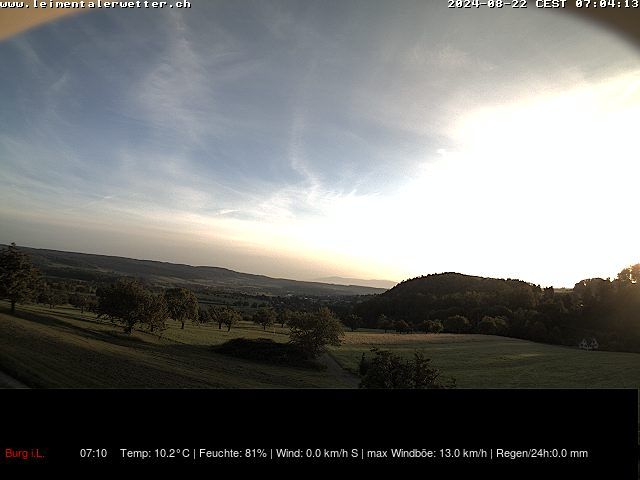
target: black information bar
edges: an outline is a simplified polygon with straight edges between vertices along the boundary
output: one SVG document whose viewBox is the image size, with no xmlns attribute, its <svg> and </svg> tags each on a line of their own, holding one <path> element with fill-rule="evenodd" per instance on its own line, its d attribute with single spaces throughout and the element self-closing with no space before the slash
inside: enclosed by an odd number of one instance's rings
<svg viewBox="0 0 640 480">
<path fill-rule="evenodd" d="M 425 473 L 476 474 L 504 474 L 569 475 L 573 478 L 614 478 L 622 480 L 638 478 L 638 390 L 437 390 L 415 391 L 271 390 L 5 390 L 0 391 L 2 414 L 0 437 L 0 476 L 3 468 L 75 466 L 88 468 L 142 466 L 215 467 L 271 466 L 315 468 L 342 467 L 378 468 L 420 466 Z"/>
</svg>

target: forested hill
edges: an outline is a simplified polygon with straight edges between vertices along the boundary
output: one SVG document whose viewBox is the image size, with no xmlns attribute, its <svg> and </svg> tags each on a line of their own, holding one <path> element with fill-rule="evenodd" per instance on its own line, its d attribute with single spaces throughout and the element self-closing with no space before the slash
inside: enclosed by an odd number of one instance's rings
<svg viewBox="0 0 640 480">
<path fill-rule="evenodd" d="M 533 308 L 544 293 L 540 287 L 520 280 L 507 280 L 466 275 L 455 273 L 443 273 L 424 276 L 404 281 L 393 288 L 361 305 L 361 313 L 366 317 L 375 317 L 383 314 L 392 318 L 401 318 L 411 324 L 433 317 L 443 320 L 452 315 L 467 315 L 473 318 L 496 311 L 495 306 L 501 306 L 512 310 Z"/>
<path fill-rule="evenodd" d="M 366 295 L 384 292 L 384 289 L 368 287 L 339 285 L 316 282 L 308 282 L 277 278 L 238 272 L 224 268 L 207 266 L 195 266 L 147 260 L 142 260 L 120 257 L 20 247 L 31 259 L 34 265 L 47 277 L 61 279 L 70 279 L 98 282 L 109 282 L 124 276 L 139 278 L 158 285 L 167 286 L 176 285 L 190 287 L 204 286 L 253 294 L 280 295 L 341 296 L 346 295 Z"/>
<path fill-rule="evenodd" d="M 459 294 L 470 292 L 486 294 L 493 297 L 506 295 L 505 301 L 518 303 L 523 292 L 541 292 L 540 287 L 520 280 L 509 280 L 473 276 L 449 272 L 451 273 L 433 274 L 419 277 L 402 282 L 387 292 L 386 297 L 393 298 L 414 295 L 433 295 L 437 296 Z M 516 293 L 516 297 L 510 298 Z"/>
<path fill-rule="evenodd" d="M 355 306 L 355 313 L 361 317 L 365 326 L 374 326 L 401 331 L 414 331 L 495 334 L 557 344 L 575 345 L 583 338 L 597 338 L 599 346 L 613 350 L 640 351 L 640 265 L 635 265 L 621 271 L 614 280 L 596 278 L 578 281 L 572 290 L 562 289 L 562 293 L 519 280 L 486 278 L 452 273 L 435 274 L 404 281 L 389 291 L 366 300 Z"/>
</svg>

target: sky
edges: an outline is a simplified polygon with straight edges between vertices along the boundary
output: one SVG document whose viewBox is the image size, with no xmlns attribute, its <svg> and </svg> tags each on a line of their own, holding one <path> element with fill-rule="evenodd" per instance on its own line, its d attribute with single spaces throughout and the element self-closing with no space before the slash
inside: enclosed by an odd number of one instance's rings
<svg viewBox="0 0 640 480">
<path fill-rule="evenodd" d="M 640 96 L 640 50 L 612 33 L 564 13 L 527 9 L 448 9 L 445 2 L 353 0 L 257 1 L 192 1 L 192 9 L 148 10 L 99 10 L 66 18 L 0 42 L 0 243 L 222 267 L 246 272 L 306 280 L 335 275 L 399 281 L 424 274 L 453 271 L 567 287 L 584 278 L 613 276 L 625 266 L 640 262 L 638 207 Z"/>
</svg>

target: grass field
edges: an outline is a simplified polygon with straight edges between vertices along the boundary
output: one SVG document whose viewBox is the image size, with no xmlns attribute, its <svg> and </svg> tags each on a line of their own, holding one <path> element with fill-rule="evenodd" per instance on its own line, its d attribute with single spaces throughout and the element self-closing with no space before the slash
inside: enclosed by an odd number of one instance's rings
<svg viewBox="0 0 640 480">
<path fill-rule="evenodd" d="M 49 309 L 40 305 L 19 306 L 18 317 L 9 315 L 6 303 L 0 304 L 0 339 L 0 370 L 30 386 L 50 388 L 70 387 L 145 388 L 269 388 L 278 387 L 309 388 L 346 387 L 354 385 L 353 376 L 348 383 L 337 365 L 324 372 L 261 364 L 215 354 L 208 348 L 234 338 L 270 338 L 281 343 L 288 340 L 287 329 L 276 326 L 265 330 L 250 322 L 242 322 L 229 331 L 216 325 L 186 325 L 183 331 L 177 322 L 169 321 L 161 337 L 137 331 L 126 336 L 120 327 L 70 308 Z M 588 351 L 501 337 L 480 335 L 420 334 L 405 335 L 375 331 L 347 332 L 343 346 L 331 348 L 331 354 L 343 368 L 356 373 L 361 355 L 375 346 L 409 357 L 417 350 L 423 351 L 445 377 L 454 377 L 459 388 L 640 388 L 640 354 Z"/>
<path fill-rule="evenodd" d="M 240 322 L 228 332 L 224 324 L 220 330 L 216 324 L 212 325 L 195 325 L 187 323 L 183 329 L 180 328 L 180 324 L 176 322 L 170 321 L 167 324 L 167 329 L 162 332 L 162 337 L 176 342 L 195 345 L 218 345 L 234 338 L 270 338 L 278 342 L 288 342 L 288 328 L 282 328 L 278 325 L 265 330 L 260 326 L 252 322 L 244 321 Z"/>
<path fill-rule="evenodd" d="M 4 311 L 0 313 L 0 370 L 31 387 L 42 388 L 323 388 L 348 386 L 338 377 L 330 373 L 256 363 L 215 354 L 208 346 L 231 338 L 230 334 L 215 327 L 203 327 L 185 326 L 185 331 L 180 331 L 179 326 L 171 325 L 166 337 L 179 337 L 183 343 L 178 343 L 170 338 L 160 338 L 140 332 L 125 336 L 120 328 L 109 323 L 97 322 L 92 314 L 81 315 L 77 310 L 62 308 L 51 310 L 38 306 L 19 307 L 18 317 L 10 315 Z M 231 336 L 243 331 L 246 336 L 284 336 L 270 333 L 258 335 L 258 327 L 245 325 L 231 331 Z M 201 340 L 199 344 L 186 344 L 198 328 L 210 335 L 211 340 Z"/>
<path fill-rule="evenodd" d="M 432 365 L 440 369 L 444 377 L 455 377 L 458 388 L 640 388 L 640 354 L 597 351 L 585 351 L 574 348 L 536 343 L 528 341 L 496 336 L 440 334 L 414 334 L 410 335 L 354 332 L 347 334 L 343 346 L 331 349 L 333 356 L 343 367 L 356 372 L 363 351 L 369 355 L 372 347 L 385 348 L 408 358 L 417 350 L 422 351 L 432 360 Z"/>
</svg>

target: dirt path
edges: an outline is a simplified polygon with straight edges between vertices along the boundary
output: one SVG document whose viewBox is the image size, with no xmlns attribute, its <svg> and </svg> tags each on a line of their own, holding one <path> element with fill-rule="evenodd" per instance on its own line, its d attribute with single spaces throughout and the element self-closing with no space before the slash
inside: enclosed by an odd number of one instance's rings
<svg viewBox="0 0 640 480">
<path fill-rule="evenodd" d="M 0 371 L 0 389 L 28 389 L 29 387 L 8 375 Z"/>
<path fill-rule="evenodd" d="M 327 372 L 334 377 L 338 379 L 348 388 L 358 388 L 360 381 L 359 377 L 342 368 L 336 360 L 328 353 L 325 353 L 320 356 L 318 360 L 327 367 Z"/>
</svg>

